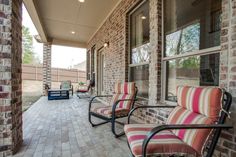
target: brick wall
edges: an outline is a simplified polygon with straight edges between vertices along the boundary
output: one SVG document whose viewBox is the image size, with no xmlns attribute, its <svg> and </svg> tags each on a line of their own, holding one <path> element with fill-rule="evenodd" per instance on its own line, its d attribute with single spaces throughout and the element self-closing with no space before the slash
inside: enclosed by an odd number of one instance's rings
<svg viewBox="0 0 236 157">
<path fill-rule="evenodd" d="M 104 75 L 105 93 L 107 94 L 111 93 L 115 82 L 122 80 L 122 81 L 127 80 L 128 76 L 128 38 L 127 34 L 128 30 L 127 16 L 126 14 L 138 0 L 123 0 L 109 17 L 104 24 L 88 44 L 88 49 L 91 49 L 93 45 L 96 45 L 96 49 L 100 49 L 105 41 L 109 41 L 110 45 L 108 48 L 104 48 L 105 56 L 105 77 Z M 223 11 L 222 22 L 221 41 L 220 64 L 220 86 L 231 92 L 234 98 L 231 110 L 232 110 L 232 119 L 227 122 L 234 125 L 235 130 L 225 131 L 223 132 L 215 152 L 215 156 L 232 157 L 236 157 L 236 128 L 235 124 L 236 100 L 235 101 L 236 93 L 236 0 L 222 0 Z M 151 46 L 150 53 L 151 58 L 150 59 L 149 70 L 150 74 L 149 79 L 149 102 L 143 101 L 142 103 L 146 105 L 155 105 L 159 103 L 160 98 L 163 93 L 161 93 L 162 86 L 161 75 L 161 62 L 162 38 L 161 27 L 162 7 L 161 0 L 150 0 L 150 42 Z M 160 109 L 149 109 L 147 110 L 141 110 L 136 113 L 137 120 L 147 122 L 163 123 L 168 116 L 170 110 Z"/>
<path fill-rule="evenodd" d="M 109 41 L 109 47 L 104 48 L 105 57 L 104 82 L 105 93 L 109 93 L 113 91 L 113 88 L 116 81 L 123 80 L 127 80 L 128 77 L 127 72 L 128 56 L 126 52 L 127 42 L 126 37 L 128 28 L 127 27 L 127 20 L 126 13 L 134 4 L 138 2 L 138 0 L 124 0 L 120 2 L 120 3 L 114 11 L 108 18 L 107 20 L 97 33 L 89 43 L 87 48 L 90 49 L 95 45 L 95 49 L 97 50 L 101 48 L 103 46 L 104 42 Z"/>
<path fill-rule="evenodd" d="M 21 67 L 22 45 L 21 47 L 22 35 L 21 31 L 22 27 L 21 25 L 22 15 L 22 11 L 21 7 L 22 3 L 22 0 L 14 1 L 14 3 L 10 0 L 0 1 L 0 22 L 1 35 L 0 52 L 0 62 L 1 70 L 0 77 L 0 126 L 1 130 L 0 135 L 0 156 L 6 156 L 11 154 L 17 151 L 22 142 L 22 104 L 21 95 L 22 91 L 21 82 Z"/>
<path fill-rule="evenodd" d="M 217 147 L 217 151 L 215 152 L 216 156 L 235 157 L 236 155 L 236 76 L 236 22 L 236 0 L 222 0 L 222 19 L 221 42 L 220 65 L 220 86 L 226 89 L 231 93 L 233 97 L 233 101 L 231 109 L 231 119 L 228 123 L 232 124 L 234 126 L 234 130 L 228 131 L 224 131 L 222 134 Z"/>
</svg>

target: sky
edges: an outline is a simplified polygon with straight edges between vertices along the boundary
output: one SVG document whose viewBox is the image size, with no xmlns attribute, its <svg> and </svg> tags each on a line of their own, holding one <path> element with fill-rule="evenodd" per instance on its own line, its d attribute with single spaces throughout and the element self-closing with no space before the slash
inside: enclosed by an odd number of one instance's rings
<svg viewBox="0 0 236 157">
<path fill-rule="evenodd" d="M 77 64 L 82 62 L 86 60 L 86 49 L 76 48 L 72 47 L 68 47 L 62 46 L 52 45 L 52 67 L 61 68 L 70 68 Z M 23 19 L 22 24 L 30 29 L 31 36 L 32 35 L 38 35 L 38 33 L 27 11 L 25 7 L 23 5 Z M 43 60 L 43 44 L 39 43 L 33 38 L 33 45 L 35 54 L 39 57 L 41 64 Z"/>
</svg>

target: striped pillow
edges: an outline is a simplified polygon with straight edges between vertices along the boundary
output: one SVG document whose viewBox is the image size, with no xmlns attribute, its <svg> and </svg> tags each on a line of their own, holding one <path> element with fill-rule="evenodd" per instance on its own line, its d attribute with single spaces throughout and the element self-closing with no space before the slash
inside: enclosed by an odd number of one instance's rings
<svg viewBox="0 0 236 157">
<path fill-rule="evenodd" d="M 122 83 L 118 82 L 120 83 L 116 83 L 115 88 L 115 93 L 111 101 L 111 105 L 113 105 L 117 100 L 130 99 L 134 99 L 135 93 L 135 83 L 133 82 L 126 82 Z M 117 107 L 120 108 L 126 109 L 130 110 L 132 103 L 132 101 L 123 101 L 119 102 L 119 103 Z"/>
<path fill-rule="evenodd" d="M 221 105 L 223 96 L 223 93 L 221 89 L 220 88 L 212 87 L 194 87 L 185 86 L 181 86 L 177 87 L 177 104 L 188 110 L 192 111 L 196 113 L 202 114 L 210 118 L 217 118 L 219 117 L 219 113 L 221 109 Z"/>
<path fill-rule="evenodd" d="M 186 86 L 182 87 L 177 87 L 177 99 L 178 105 L 170 114 L 167 121 L 167 124 L 214 124 L 219 117 L 219 113 L 220 113 L 223 94 L 222 90 L 220 88 L 210 87 L 190 87 Z M 173 133 L 186 143 L 195 149 L 199 154 L 203 154 L 203 149 L 208 138 L 211 132 L 211 129 L 191 130 L 182 129 L 180 130 L 173 130 Z"/>
<path fill-rule="evenodd" d="M 112 97 L 111 104 L 112 106 L 117 100 L 132 99 L 134 98 L 134 95 L 126 94 L 116 94 Z M 118 105 L 117 104 L 117 108 L 121 108 L 130 110 L 132 103 L 132 101 L 120 101 Z"/>
<path fill-rule="evenodd" d="M 115 94 L 132 94 L 130 95 L 135 94 L 135 83 L 133 82 L 126 82 L 122 83 L 118 82 L 115 84 Z"/>
<path fill-rule="evenodd" d="M 168 118 L 167 123 L 168 124 L 214 124 L 215 122 L 215 120 L 207 117 L 203 115 L 189 111 L 179 106 L 172 111 Z M 211 131 L 210 129 L 206 129 L 196 130 L 197 129 L 191 130 L 182 129 L 180 130 L 172 130 L 173 133 L 186 143 L 192 147 L 200 154 L 202 154 L 202 152 L 209 135 L 210 135 Z"/>
</svg>

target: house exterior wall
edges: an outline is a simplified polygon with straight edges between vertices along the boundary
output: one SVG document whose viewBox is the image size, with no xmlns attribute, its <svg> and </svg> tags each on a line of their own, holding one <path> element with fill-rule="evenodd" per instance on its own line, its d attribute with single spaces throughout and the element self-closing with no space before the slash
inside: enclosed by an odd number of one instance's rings
<svg viewBox="0 0 236 157">
<path fill-rule="evenodd" d="M 22 132 L 22 100 L 21 95 L 22 91 L 21 82 L 21 67 L 22 45 L 21 47 L 22 39 L 22 35 L 21 31 L 22 27 L 21 23 L 22 17 L 22 0 L 12 1 L 14 0 L 0 0 L 0 28 L 1 32 L 0 53 L 0 109 L 0 156 L 5 156 L 10 155 L 18 150 L 23 141 Z"/>
<path fill-rule="evenodd" d="M 113 90 L 114 85 L 116 81 L 128 81 L 128 63 L 129 59 L 128 50 L 128 22 L 127 13 L 135 4 L 139 2 L 138 0 L 122 0 L 118 6 L 108 18 L 103 25 L 95 35 L 89 42 L 87 48 L 91 49 L 95 44 L 96 50 L 102 48 L 103 43 L 109 41 L 109 47 L 103 48 L 103 52 L 105 53 L 105 70 L 104 78 L 105 94 L 110 94 Z M 215 156 L 234 157 L 236 156 L 236 102 L 236 30 L 236 0 L 222 0 L 222 22 L 221 39 L 220 62 L 220 87 L 224 88 L 233 95 L 233 103 L 231 108 L 232 114 L 231 112 L 232 118 L 227 122 L 234 125 L 234 130 L 226 131 L 223 132 L 219 141 L 215 152 Z M 151 46 L 150 51 L 150 55 L 149 74 L 150 72 L 149 81 L 149 98 L 148 102 L 143 101 L 145 105 L 151 105 L 162 104 L 160 100 L 162 93 L 162 69 L 161 65 L 162 49 L 162 0 L 150 0 L 150 42 Z M 156 110 L 152 109 L 138 111 L 136 114 L 137 120 L 148 122 L 163 123 L 168 116 L 170 110 L 160 109 Z"/>
</svg>

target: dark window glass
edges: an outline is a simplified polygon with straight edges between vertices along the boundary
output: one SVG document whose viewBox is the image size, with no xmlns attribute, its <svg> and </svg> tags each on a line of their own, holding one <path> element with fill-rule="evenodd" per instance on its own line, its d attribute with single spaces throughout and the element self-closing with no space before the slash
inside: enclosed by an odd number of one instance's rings
<svg viewBox="0 0 236 157">
<path fill-rule="evenodd" d="M 206 55 L 202 56 L 198 56 L 183 58 L 171 60 L 167 62 L 167 85 L 166 96 L 167 100 L 174 101 L 176 101 L 176 87 L 180 85 L 202 86 L 218 86 L 219 84 L 219 55 L 218 53 L 216 54 Z"/>
<path fill-rule="evenodd" d="M 165 56 L 172 56 L 185 53 L 217 46 L 220 44 L 220 38 L 221 16 L 221 0 L 194 0 L 196 1 L 190 0 L 165 0 L 165 15 L 164 19 L 165 23 L 164 22 L 165 36 Z"/>
<path fill-rule="evenodd" d="M 136 8 L 131 12 L 129 22 L 130 20 L 130 35 L 129 33 L 130 39 L 129 43 L 130 47 L 130 56 L 129 77 L 129 81 L 131 81 L 135 82 L 137 87 L 138 87 L 138 96 L 145 98 L 148 98 L 149 80 L 149 71 L 150 47 L 149 38 L 150 34 L 149 23 L 150 25 L 149 18 L 149 0 L 145 0 L 138 8 Z"/>
<path fill-rule="evenodd" d="M 150 32 L 149 25 L 149 1 L 146 1 L 138 8 L 131 14 L 130 19 L 131 23 L 130 24 L 131 35 L 130 33 L 131 41 L 130 45 L 131 47 L 131 59 L 132 57 L 131 63 L 133 64 L 145 62 L 149 61 L 149 55 L 148 51 L 149 47 L 149 36 Z"/>
<path fill-rule="evenodd" d="M 145 65 L 138 66 L 132 67 L 130 67 L 130 81 L 134 81 L 135 82 L 137 87 L 138 87 L 138 96 L 146 98 L 148 97 L 149 81 L 149 65 L 147 64 Z"/>
</svg>

